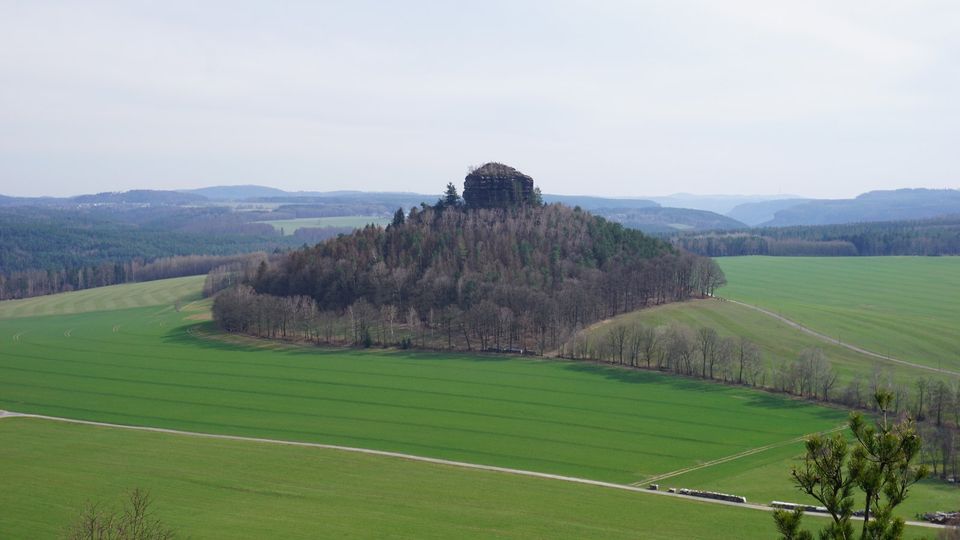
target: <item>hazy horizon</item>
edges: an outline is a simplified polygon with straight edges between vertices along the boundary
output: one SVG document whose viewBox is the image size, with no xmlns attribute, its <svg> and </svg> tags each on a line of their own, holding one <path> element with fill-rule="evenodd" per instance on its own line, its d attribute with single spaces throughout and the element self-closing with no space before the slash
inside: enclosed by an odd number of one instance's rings
<svg viewBox="0 0 960 540">
<path fill-rule="evenodd" d="M 61 193 L 31 193 L 17 194 L 16 190 L 0 191 L 0 196 L 6 196 L 32 198 L 68 198 L 76 196 L 104 193 L 120 193 L 133 190 L 191 191 L 208 188 L 223 187 L 262 187 L 279 189 L 290 193 L 305 192 L 324 192 L 409 193 L 424 195 L 442 195 L 444 183 L 439 189 L 423 190 L 399 189 L 370 189 L 345 187 L 328 189 L 294 188 L 285 188 L 272 184 L 249 182 L 241 183 L 208 184 L 183 187 L 161 187 L 146 185 L 120 189 L 100 188 L 90 191 L 69 191 Z M 814 197 L 799 193 L 694 193 L 687 191 L 631 194 L 572 192 L 561 192 L 544 189 L 538 179 L 534 178 L 536 184 L 545 194 L 561 196 L 574 196 L 619 199 L 673 198 L 690 197 L 711 198 L 751 198 L 761 200 L 769 200 L 795 198 L 806 199 L 851 199 L 869 191 L 876 191 L 906 189 L 960 189 L 952 186 L 941 187 L 921 185 L 871 189 L 846 196 Z M 459 181 L 449 179 L 461 190 L 463 182 L 461 177 Z"/>
<path fill-rule="evenodd" d="M 120 193 L 132 190 L 163 190 L 188 192 L 207 188 L 228 187 L 259 187 L 280 189 L 289 193 L 318 192 L 328 193 L 345 192 L 388 193 L 408 193 L 422 195 L 440 195 L 444 189 L 437 189 L 429 191 L 403 190 L 353 189 L 349 188 L 335 189 L 284 189 L 274 185 L 250 183 L 244 184 L 213 184 L 200 186 L 180 188 L 158 188 L 149 186 L 115 190 L 111 189 L 103 189 L 96 191 L 71 192 L 62 194 L 51 194 L 47 193 L 18 195 L 0 191 L 0 196 L 9 196 L 31 198 L 64 198 L 101 193 Z M 811 198 L 798 194 L 742 193 L 701 193 L 677 192 L 657 194 L 624 195 L 612 194 L 599 194 L 575 192 L 567 193 L 544 191 L 545 194 L 560 196 L 572 196 L 620 199 L 666 198 L 675 197 L 730 198 L 753 198 L 767 200 L 786 198 Z M 462 188 L 462 182 L 459 182 L 458 189 Z"/>
<path fill-rule="evenodd" d="M 532 176 L 546 193 L 643 198 L 676 194 L 794 194 L 805 197 L 846 198 L 877 189 L 960 187 L 960 162 L 954 157 L 960 107 L 954 97 L 960 89 L 960 6 L 944 2 L 877 2 L 857 7 L 819 1 L 793 5 L 758 2 L 567 2 L 492 2 L 468 6 L 437 2 L 384 5 L 375 2 L 270 4 L 257 2 L 72 3 L 0 1 L 0 194 L 17 196 L 61 196 L 134 189 L 189 189 L 218 185 L 258 184 L 293 191 L 398 191 L 437 193 L 449 180 L 460 184 L 469 166 L 492 160 L 505 162 Z"/>
</svg>

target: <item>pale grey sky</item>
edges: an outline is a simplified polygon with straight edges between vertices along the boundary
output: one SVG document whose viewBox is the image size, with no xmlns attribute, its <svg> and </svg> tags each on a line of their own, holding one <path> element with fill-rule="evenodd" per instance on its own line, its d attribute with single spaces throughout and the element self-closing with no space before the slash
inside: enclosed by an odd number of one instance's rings
<svg viewBox="0 0 960 540">
<path fill-rule="evenodd" d="M 545 192 L 629 196 L 693 193 L 789 193 L 825 197 L 851 196 L 867 190 L 903 187 L 960 187 L 960 4 L 954 1 L 598 1 L 370 2 L 22 1 L 0 0 L 0 194 L 59 195 L 141 188 L 175 189 L 220 184 L 256 183 L 297 190 L 355 189 L 436 192 L 448 181 L 461 181 L 469 165 L 491 160 L 504 161 L 532 175 Z"/>
</svg>

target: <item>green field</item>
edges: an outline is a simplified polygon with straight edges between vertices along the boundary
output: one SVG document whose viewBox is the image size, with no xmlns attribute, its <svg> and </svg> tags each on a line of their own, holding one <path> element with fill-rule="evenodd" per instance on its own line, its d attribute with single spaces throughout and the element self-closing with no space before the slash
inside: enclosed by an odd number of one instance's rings
<svg viewBox="0 0 960 540">
<path fill-rule="evenodd" d="M 715 328 L 722 336 L 744 336 L 758 345 L 768 366 L 796 359 L 802 350 L 813 346 L 822 349 L 838 373 L 839 387 L 854 377 L 866 378 L 871 374 L 875 366 L 880 366 L 891 373 L 895 378 L 911 383 L 917 378 L 931 375 L 930 371 L 885 361 L 859 353 L 838 345 L 825 342 L 758 311 L 730 302 L 725 302 L 709 299 L 664 305 L 623 315 L 613 320 L 617 323 L 631 324 L 638 321 L 653 326 L 669 325 L 674 322 L 685 324 L 692 328 L 707 327 Z M 599 335 L 612 325 L 606 323 L 596 328 L 595 333 Z M 956 377 L 943 375 L 951 380 Z"/>
<path fill-rule="evenodd" d="M 853 377 L 865 377 L 878 360 L 836 345 L 830 345 L 755 310 L 732 303 L 713 300 L 695 300 L 689 302 L 669 304 L 623 315 L 597 326 L 594 331 L 598 336 L 615 324 L 632 324 L 636 322 L 657 326 L 678 322 L 694 328 L 706 326 L 716 328 L 721 335 L 746 336 L 760 347 L 768 364 L 794 359 L 799 351 L 812 346 L 821 347 L 840 374 L 841 384 Z M 748 465 L 741 461 L 732 461 L 676 476 L 662 481 L 666 485 L 698 488 L 744 495 L 749 500 L 767 502 L 774 500 L 800 501 L 804 499 L 793 489 L 788 477 L 790 467 L 803 452 L 802 442 L 775 448 L 749 457 Z M 911 518 L 916 514 L 933 510 L 957 507 L 960 499 L 960 490 L 940 481 L 929 481 L 914 488 L 914 493 L 899 510 L 900 515 Z M 927 376 L 930 372 L 891 363 L 879 362 L 895 376 L 910 380 L 918 376 Z"/>
<path fill-rule="evenodd" d="M 769 502 L 775 500 L 794 502 L 806 500 L 793 486 L 789 478 L 790 466 L 798 462 L 804 451 L 802 443 L 769 450 L 751 457 L 751 465 L 748 469 L 734 462 L 724 463 L 677 476 L 665 481 L 671 485 L 694 486 L 709 490 L 725 492 L 735 492 L 751 500 Z M 943 511 L 954 511 L 960 507 L 960 491 L 957 487 L 938 480 L 929 480 L 913 486 L 907 500 L 897 509 L 897 513 L 907 519 L 916 519 L 916 514 L 938 510 Z M 857 499 L 857 508 L 863 507 L 863 500 Z"/>
<path fill-rule="evenodd" d="M 172 306 L 177 299 L 187 302 L 199 299 L 204 276 L 192 276 L 158 281 L 110 286 L 19 300 L 0 301 L 0 319 L 7 318 L 71 314 L 158 305 Z"/>
<path fill-rule="evenodd" d="M 53 538 L 72 521 L 86 501 L 100 501 L 116 508 L 125 493 L 137 486 L 150 491 L 156 515 L 185 538 L 544 538 L 716 538 L 719 525 L 727 538 L 764 539 L 773 537 L 772 517 L 765 512 L 610 489 L 327 450 L 214 440 L 75 425 L 21 418 L 0 419 L 0 478 L 4 478 L 4 489 L 0 490 L 0 531 L 4 538 Z"/>
<path fill-rule="evenodd" d="M 282 220 L 264 221 L 258 223 L 265 223 L 273 226 L 275 230 L 282 230 L 285 235 L 292 235 L 297 230 L 303 228 L 349 227 L 356 228 L 361 228 L 368 224 L 385 225 L 390 223 L 392 219 L 388 218 L 366 216 L 339 216 L 335 217 L 302 218 Z"/>
<path fill-rule="evenodd" d="M 140 297 L 140 308 L 79 313 L 97 307 L 95 296 L 81 303 L 64 294 L 32 300 L 31 312 L 64 314 L 0 318 L 0 409 L 125 424 L 355 446 L 624 483 L 628 483 L 841 425 L 846 413 L 775 395 L 664 375 L 575 362 L 450 354 L 322 349 L 218 335 L 206 321 L 208 302 L 196 302 L 201 278 L 101 288 L 114 303 Z M 259 444 L 191 439 L 9 418 L 0 421 L 0 435 L 19 444 L 0 444 L 0 467 L 3 479 L 26 473 L 42 478 L 24 456 L 49 456 L 59 467 L 48 467 L 53 478 L 32 484 L 19 482 L 0 508 L 25 508 L 16 512 L 0 512 L 0 529 L 28 527 L 45 512 L 69 513 L 93 476 L 101 477 L 96 494 L 102 498 L 154 479 L 149 487 L 160 500 L 184 493 L 184 483 L 195 477 L 196 499 L 170 502 L 188 530 L 205 531 L 203 522 L 237 507 L 259 527 L 290 527 L 290 536 L 317 531 L 298 518 L 277 525 L 277 507 L 291 505 L 293 514 L 315 512 L 318 501 L 344 493 L 347 501 L 366 499 L 381 474 L 398 478 L 382 489 L 403 489 L 404 472 L 377 472 L 395 462 L 385 458 L 344 456 L 362 463 L 351 468 L 329 457 L 340 453 L 310 449 L 274 448 L 275 460 L 252 466 L 242 455 Z M 584 526 L 602 536 L 628 535 L 642 523 L 664 537 L 702 536 L 707 522 L 670 517 L 691 502 L 635 494 L 601 493 L 588 486 L 541 487 L 537 480 L 491 476 L 503 487 L 473 487 L 483 473 L 401 462 L 432 477 L 414 499 L 356 507 L 382 517 L 363 524 L 358 536 L 379 536 L 387 522 L 406 536 L 422 536 L 436 519 L 438 536 L 462 536 L 460 526 L 482 536 L 493 529 L 507 536 L 584 536 Z M 664 485 L 700 488 L 723 486 L 728 491 L 772 499 L 800 500 L 787 477 L 791 459 L 800 449 L 795 443 L 665 481 Z M 274 472 L 279 486 L 249 486 L 213 464 L 221 457 L 237 470 L 253 466 L 263 480 Z M 462 501 L 475 512 L 465 522 L 450 518 L 466 511 L 454 501 L 446 508 L 451 487 L 464 483 L 474 498 L 490 494 L 490 499 Z M 767 537 L 770 517 L 757 511 L 759 517 L 735 518 L 730 525 L 747 527 L 741 537 Z M 542 509 L 538 497 L 559 516 L 587 495 L 602 508 L 565 521 Z M 364 518 L 324 501 L 339 518 L 328 525 L 346 530 Z M 317 452 L 317 477 L 293 468 L 304 460 L 300 455 Z M 917 492 L 917 509 L 939 503 L 940 493 Z M 614 507 L 638 495 L 637 520 Z M 96 458 L 100 467 L 131 467 L 113 478 L 85 460 Z M 212 470 L 205 476 L 190 472 L 190 455 Z M 163 466 L 159 470 L 133 457 L 141 454 Z M 60 429 L 85 434 L 72 437 L 55 434 Z M 5 436 L 10 425 L 26 431 Z M 590 518 L 608 511 L 618 518 Z M 557 531 L 541 529 L 558 520 Z M 183 310 L 171 308 L 179 295 Z M 201 447 L 213 449 L 201 459 Z M 226 448 L 236 446 L 236 459 Z"/>
<path fill-rule="evenodd" d="M 577 363 L 499 357 L 259 346 L 223 342 L 188 333 L 209 324 L 190 321 L 190 313 L 159 307 L 47 317 L 0 320 L 0 336 L 5 336 L 0 362 L 0 408 L 75 418 L 366 447 L 622 482 L 638 481 L 648 476 L 832 427 L 844 420 L 842 413 L 766 394 L 666 376 Z"/>
<path fill-rule="evenodd" d="M 718 291 L 718 295 L 766 308 L 825 334 L 872 351 L 928 366 L 960 371 L 960 257 L 839 257 L 817 258 L 761 257 L 735 257 L 716 259 L 725 273 L 729 284 Z"/>
</svg>

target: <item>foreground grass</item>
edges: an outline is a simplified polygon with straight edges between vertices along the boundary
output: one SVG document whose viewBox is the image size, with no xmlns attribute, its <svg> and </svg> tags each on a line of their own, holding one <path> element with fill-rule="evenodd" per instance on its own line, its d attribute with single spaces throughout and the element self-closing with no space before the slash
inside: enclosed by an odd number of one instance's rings
<svg viewBox="0 0 960 540">
<path fill-rule="evenodd" d="M 6 538 L 56 538 L 88 500 L 119 505 L 125 493 L 137 486 L 148 490 L 154 498 L 156 515 L 185 538 L 304 538 L 330 537 L 373 538 L 717 538 L 762 539 L 774 537 L 772 517 L 766 512 L 601 488 L 334 451 L 243 442 L 210 440 L 17 418 L 0 419 L 0 478 L 4 478 L 4 489 L 0 490 L 0 535 Z M 808 526 L 822 522 L 808 517 Z"/>
<path fill-rule="evenodd" d="M 334 217 L 300 218 L 292 219 L 266 221 L 262 222 L 270 225 L 277 231 L 283 230 L 284 234 L 288 236 L 293 234 L 297 229 L 306 228 L 345 227 L 361 228 L 369 224 L 384 225 L 390 223 L 390 219 L 386 218 L 367 216 L 336 216 Z"/>
<path fill-rule="evenodd" d="M 730 283 L 718 291 L 719 295 L 767 308 L 823 333 L 873 351 L 933 367 L 960 370 L 960 257 L 839 257 L 817 258 L 759 257 L 717 258 Z"/>
<path fill-rule="evenodd" d="M 205 276 L 184 277 L 140 283 L 117 285 L 19 300 L 9 300 L 0 302 L 0 319 L 37 316 L 70 314 L 150 306 L 171 306 L 176 300 L 191 301 L 200 298 L 200 292 Z"/>
</svg>

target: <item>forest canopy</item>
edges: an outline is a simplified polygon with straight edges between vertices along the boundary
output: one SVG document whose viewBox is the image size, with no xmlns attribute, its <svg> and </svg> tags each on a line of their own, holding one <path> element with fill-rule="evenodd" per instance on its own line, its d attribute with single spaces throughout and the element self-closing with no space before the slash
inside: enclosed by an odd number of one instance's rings
<svg viewBox="0 0 960 540">
<path fill-rule="evenodd" d="M 395 320 L 422 329 L 439 330 L 450 347 L 501 349 L 505 346 L 542 351 L 560 345 L 575 329 L 614 315 L 649 305 L 681 300 L 691 296 L 709 294 L 724 281 L 723 274 L 712 260 L 676 250 L 668 243 L 584 212 L 560 205 L 470 209 L 450 202 L 399 213 L 387 228 L 373 226 L 291 253 L 272 264 L 263 264 L 248 282 L 252 289 L 226 291 L 215 302 L 215 315 L 225 329 L 271 336 L 286 335 L 298 327 L 305 337 L 321 339 L 308 329 L 317 325 L 309 320 L 321 313 L 348 316 L 350 329 L 344 332 L 344 341 L 390 344 Z M 297 309 L 264 309 L 263 305 L 281 298 L 296 299 Z M 389 321 L 391 332 L 373 332 Z"/>
<path fill-rule="evenodd" d="M 672 241 L 678 247 L 706 256 L 737 256 L 758 255 L 781 256 L 924 256 L 955 255 L 960 254 L 960 217 L 953 216 L 926 220 L 881 222 L 810 226 L 770 227 L 703 233 L 682 234 L 675 236 Z"/>
</svg>

